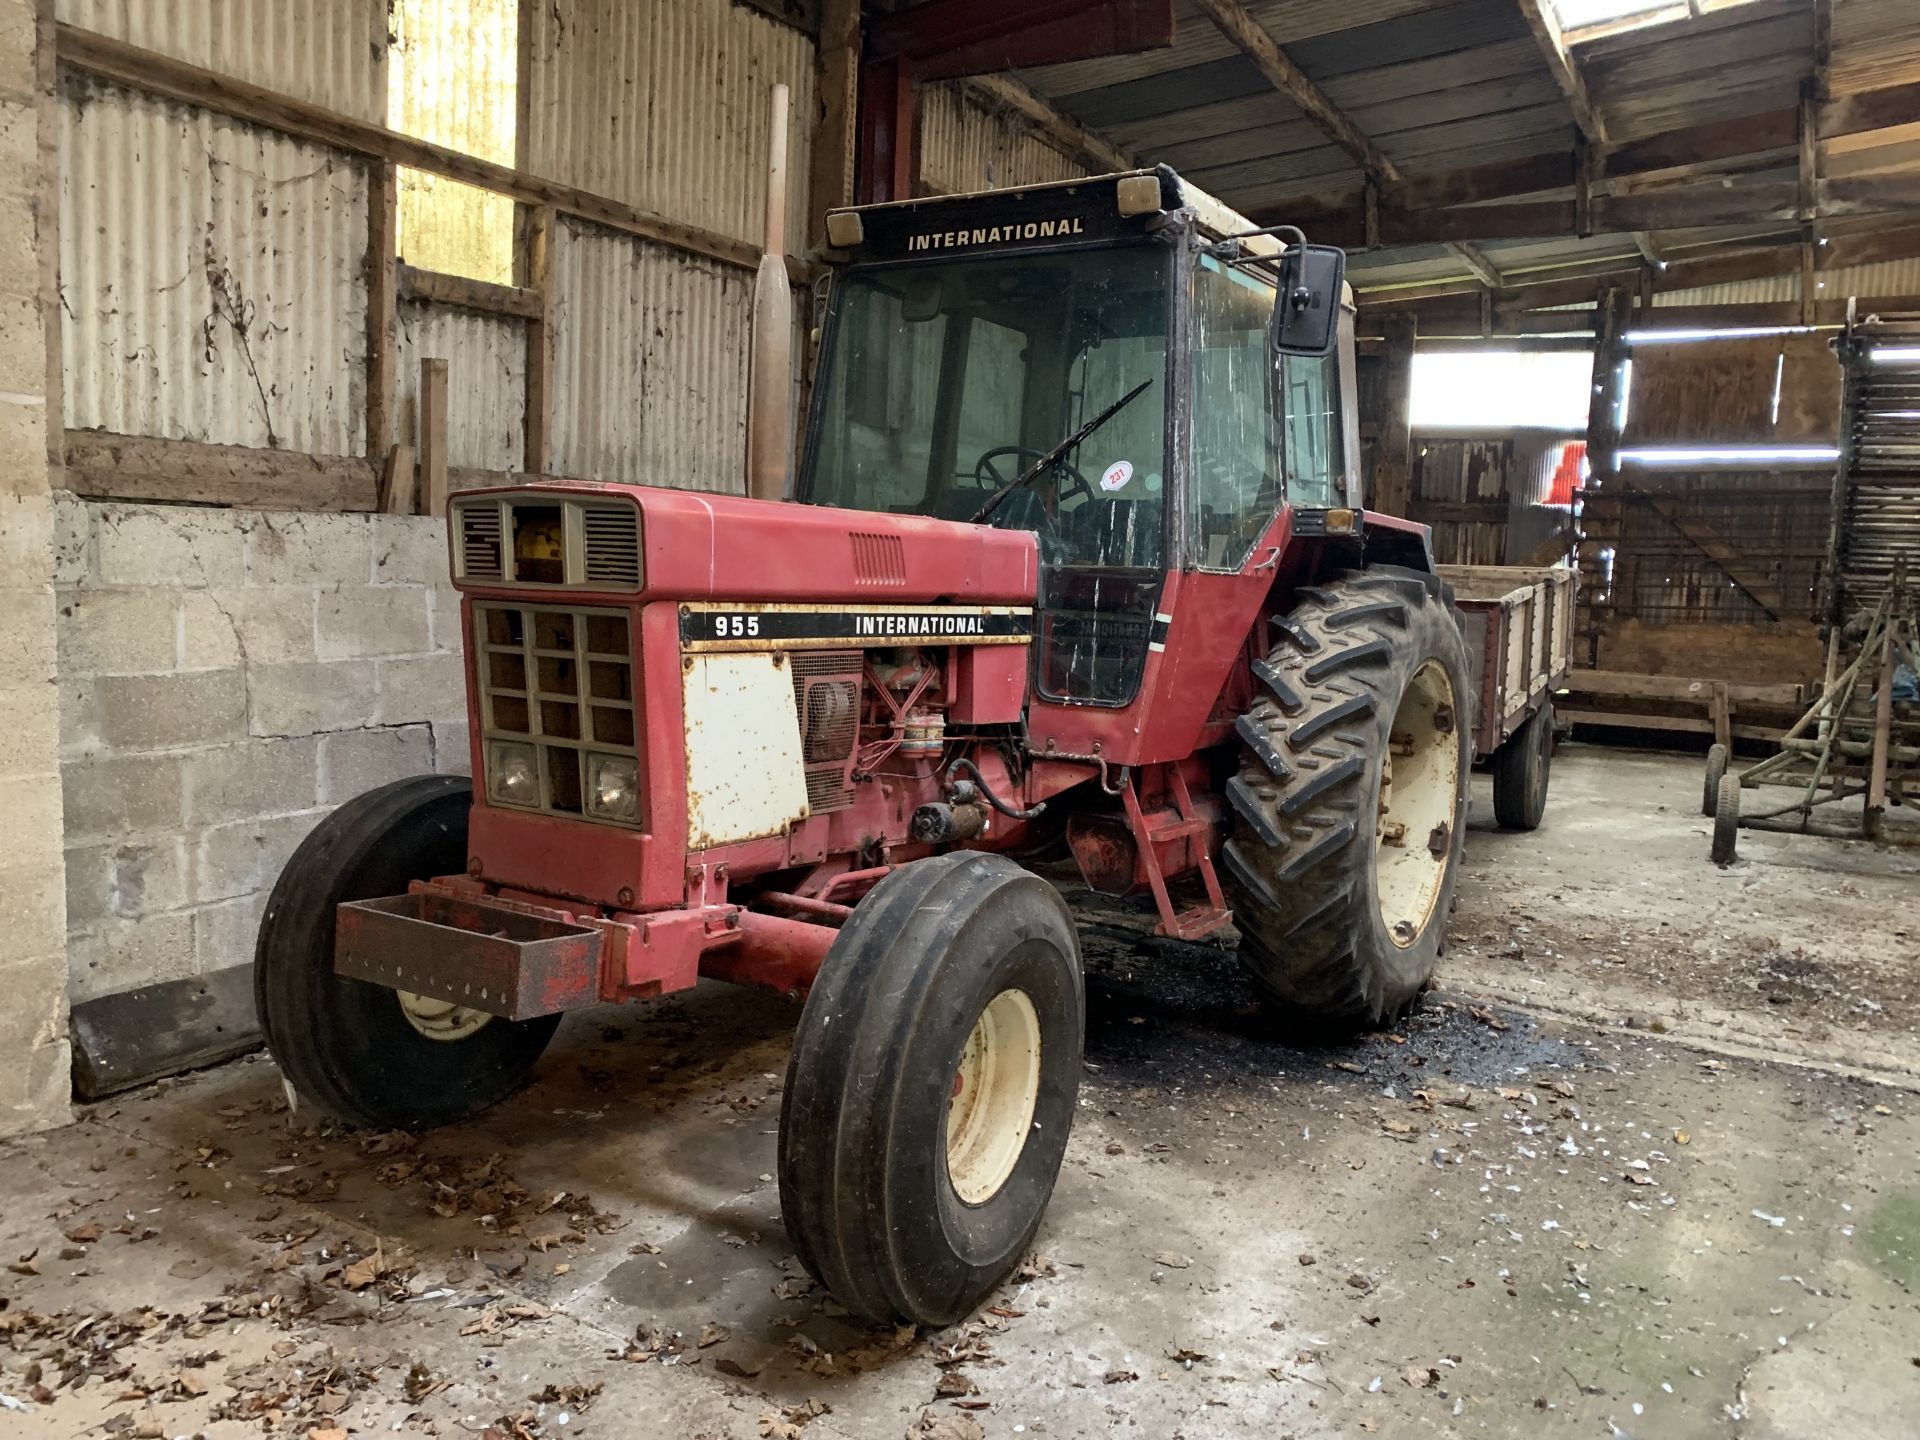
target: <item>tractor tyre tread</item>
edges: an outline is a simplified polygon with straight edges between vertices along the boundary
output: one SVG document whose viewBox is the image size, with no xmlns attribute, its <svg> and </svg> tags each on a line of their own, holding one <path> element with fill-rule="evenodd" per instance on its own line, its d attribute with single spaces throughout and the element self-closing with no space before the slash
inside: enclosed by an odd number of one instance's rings
<svg viewBox="0 0 1920 1440">
<path fill-rule="evenodd" d="M 1239 728 L 1244 742 L 1250 730 L 1262 744 L 1244 743 L 1239 773 L 1227 786 L 1233 831 L 1222 856 L 1244 964 L 1262 995 L 1321 1032 L 1344 1032 L 1393 1019 L 1419 996 L 1440 951 L 1464 827 L 1469 751 L 1463 731 L 1474 693 L 1468 686 L 1465 643 L 1453 608 L 1451 587 L 1425 572 L 1382 566 L 1349 572 L 1301 592 L 1297 605 L 1271 627 L 1277 644 L 1255 668 L 1263 683 Z M 1432 658 L 1447 666 L 1460 729 L 1458 790 L 1447 872 L 1426 929 L 1413 945 L 1402 948 L 1386 937 L 1372 882 L 1378 778 L 1394 711 L 1417 669 Z M 1262 760 L 1266 754 L 1286 754 L 1290 773 L 1282 775 Z"/>
</svg>

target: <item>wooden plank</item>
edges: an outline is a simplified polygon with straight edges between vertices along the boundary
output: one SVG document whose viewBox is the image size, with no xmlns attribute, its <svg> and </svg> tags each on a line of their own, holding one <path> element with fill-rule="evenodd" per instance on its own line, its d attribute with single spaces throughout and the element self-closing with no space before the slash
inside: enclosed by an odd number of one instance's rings
<svg viewBox="0 0 1920 1440">
<path fill-rule="evenodd" d="M 1289 99 L 1367 172 L 1388 183 L 1401 179 L 1398 168 L 1281 48 L 1237 0 L 1196 0 L 1199 9 L 1255 66 L 1273 87 Z"/>
<path fill-rule="evenodd" d="M 961 80 L 961 88 L 975 96 L 990 111 L 1007 111 L 1024 121 L 1042 141 L 1093 173 L 1115 172 L 1138 168 L 1139 160 L 1103 135 L 1070 118 L 1037 93 L 1005 76 L 989 75 Z"/>
<path fill-rule="evenodd" d="M 1587 452 L 1592 475 L 1604 478 L 1612 473 L 1619 442 L 1617 422 L 1625 334 L 1631 314 L 1631 296 L 1622 288 L 1612 288 L 1603 293 L 1593 322 L 1596 336 L 1587 433 Z"/>
<path fill-rule="evenodd" d="M 826 248 L 825 216 L 829 210 L 852 203 L 854 196 L 857 104 L 860 45 L 860 0 L 823 0 L 815 84 L 821 116 L 811 146 L 808 239 L 814 249 Z"/>
<path fill-rule="evenodd" d="M 1394 515 L 1406 515 L 1411 497 L 1412 467 L 1410 411 L 1411 405 L 1411 369 L 1417 334 L 1417 322 L 1410 316 L 1392 316 L 1388 322 L 1378 437 L 1375 447 L 1374 493 L 1366 499 L 1369 507 Z"/>
<path fill-rule="evenodd" d="M 524 465 L 529 472 L 539 474 L 547 472 L 551 445 L 555 397 L 554 388 L 555 342 L 553 319 L 556 300 L 554 246 L 557 217 L 554 208 L 542 205 L 528 211 L 525 259 L 529 292 L 538 302 L 526 333 L 526 411 Z"/>
<path fill-rule="evenodd" d="M 1506 524 L 1509 518 L 1510 508 L 1506 499 L 1474 501 L 1448 501 L 1424 500 L 1416 498 L 1410 504 L 1407 517 L 1428 524 L 1443 523 Z"/>
<path fill-rule="evenodd" d="M 1784 707 L 1804 706 L 1808 698 L 1806 687 L 1798 684 L 1771 684 L 1701 679 L 1679 676 L 1605 670 L 1576 669 L 1569 673 L 1564 687 L 1575 696 L 1634 698 L 1703 704 L 1709 703 L 1714 685 L 1724 685 L 1732 702 Z"/>
<path fill-rule="evenodd" d="M 1664 715 L 1556 706 L 1555 719 L 1568 724 L 1585 724 L 1644 730 L 1699 734 L 1714 734 L 1713 720 L 1703 716 Z M 1778 743 L 1786 727 L 1748 724 L 1734 724 L 1729 727 L 1732 738 Z"/>
<path fill-rule="evenodd" d="M 404 515 L 415 514 L 417 481 L 414 446 L 402 443 L 390 447 L 381 478 L 379 508 L 382 513 Z"/>
<path fill-rule="evenodd" d="M 448 439 L 448 361 L 442 357 L 422 358 L 417 398 L 418 412 L 418 449 L 422 513 L 444 518 L 448 489 L 447 443 Z"/>
<path fill-rule="evenodd" d="M 1602 118 L 1592 99 L 1553 10 L 1541 0 L 1517 0 L 1518 7 L 1557 86 L 1560 90 L 1582 134 L 1593 144 L 1605 146 L 1609 138 Z"/>
<path fill-rule="evenodd" d="M 66 123 L 66 113 L 58 97 L 55 10 L 52 0 L 39 0 L 34 9 L 33 82 L 38 99 L 35 105 L 35 143 L 39 151 L 34 172 L 32 221 L 37 245 L 37 275 L 30 281 L 23 275 L 15 279 L 22 292 L 28 284 L 37 283 L 40 326 L 44 350 L 40 406 L 51 489 L 65 488 L 61 473 L 65 462 L 64 306 L 60 301 L 62 174 L 60 133 Z"/>
<path fill-rule="evenodd" d="M 368 457 L 384 455 L 392 441 L 397 387 L 397 185 L 394 165 L 378 160 L 370 166 L 368 202 L 367 309 L 367 389 L 365 446 Z"/>
<path fill-rule="evenodd" d="M 1732 745 L 1733 703 L 1726 682 L 1714 681 L 1711 687 L 1709 713 L 1716 742 L 1730 750 Z"/>
<path fill-rule="evenodd" d="M 364 457 L 318 456 L 284 451 L 120 435 L 90 430 L 66 431 L 67 485 L 85 498 L 224 505 L 265 509 L 320 511 L 354 511 L 375 509 L 379 495 L 376 463 Z"/>
<path fill-rule="evenodd" d="M 542 298 L 535 289 L 503 285 L 402 265 L 397 267 L 398 292 L 401 299 L 458 307 L 486 314 L 536 321 L 542 313 Z M 551 207 L 533 207 L 536 211 L 544 209 L 551 215 Z"/>
<path fill-rule="evenodd" d="M 78 27 L 62 24 L 58 28 L 59 61 L 73 68 L 145 93 L 173 99 L 351 153 L 438 174 L 531 204 L 548 204 L 562 212 L 687 253 L 752 271 L 758 266 L 759 249 L 748 242 L 443 147 Z M 812 279 L 813 268 L 787 257 L 796 284 Z"/>
</svg>

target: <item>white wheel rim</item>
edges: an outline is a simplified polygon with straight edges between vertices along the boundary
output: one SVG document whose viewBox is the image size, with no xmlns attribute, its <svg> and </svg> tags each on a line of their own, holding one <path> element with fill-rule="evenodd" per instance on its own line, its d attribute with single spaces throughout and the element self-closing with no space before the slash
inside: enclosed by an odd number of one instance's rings
<svg viewBox="0 0 1920 1440">
<path fill-rule="evenodd" d="M 1431 659 L 1417 670 L 1395 714 L 1382 773 L 1376 836 L 1376 892 L 1384 927 L 1396 947 L 1410 948 L 1427 929 L 1442 891 L 1454 848 L 1462 737 L 1453 689 L 1444 665 Z"/>
<path fill-rule="evenodd" d="M 401 990 L 395 993 L 404 1016 L 415 1031 L 432 1040 L 449 1043 L 465 1039 L 478 1031 L 494 1018 L 490 1013 L 462 1006 L 452 1002 Z"/>
<path fill-rule="evenodd" d="M 1041 1037 L 1036 1009 L 1025 991 L 1010 989 L 999 992 L 986 1006 L 970 1031 L 953 1078 L 947 1121 L 947 1166 L 949 1179 L 960 1199 L 971 1206 L 984 1204 L 1000 1191 L 1016 1166 L 1032 1124 L 1040 1083 Z"/>
</svg>

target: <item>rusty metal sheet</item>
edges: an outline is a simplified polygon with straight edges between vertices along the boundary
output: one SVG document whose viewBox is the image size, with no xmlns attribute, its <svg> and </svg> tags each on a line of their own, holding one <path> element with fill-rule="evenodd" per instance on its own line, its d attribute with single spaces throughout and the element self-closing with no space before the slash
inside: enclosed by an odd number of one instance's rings
<svg viewBox="0 0 1920 1440">
<path fill-rule="evenodd" d="M 492 903 L 430 891 L 418 892 L 339 905 L 337 913 L 334 970 L 338 974 L 446 1001 L 513 1020 L 526 1020 L 597 1002 L 599 995 L 601 934 L 594 929 Z"/>
</svg>

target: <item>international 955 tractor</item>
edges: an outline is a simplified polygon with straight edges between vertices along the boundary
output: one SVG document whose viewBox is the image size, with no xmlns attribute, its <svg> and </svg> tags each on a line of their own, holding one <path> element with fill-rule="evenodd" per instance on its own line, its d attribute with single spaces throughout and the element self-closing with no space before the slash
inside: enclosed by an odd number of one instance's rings
<svg viewBox="0 0 1920 1440">
<path fill-rule="evenodd" d="M 567 1010 L 729 980 L 803 997 L 780 1113 L 778 1182 L 788 1235 L 807 1268 L 856 1316 L 944 1325 L 968 1314 L 1029 1250 L 1063 1159 L 1081 1082 L 1084 1002 L 1077 929 L 1056 887 L 1022 863 L 1070 855 L 1093 892 L 1151 895 L 1161 934 L 1195 942 L 1237 928 L 1239 954 L 1277 1019 L 1344 1030 L 1392 1021 L 1434 971 L 1461 852 L 1477 692 L 1460 621 L 1422 526 L 1364 510 L 1357 474 L 1353 315 L 1341 252 L 1252 226 L 1163 169 L 999 192 L 851 208 L 830 216 L 836 270 L 790 499 L 551 479 L 455 495 L 449 515 L 452 580 L 461 593 L 473 778 L 406 779 L 342 805 L 302 843 L 273 890 L 258 940 L 257 997 L 270 1049 L 299 1096 L 357 1125 L 422 1129 L 469 1117 L 522 1085 Z"/>
</svg>

